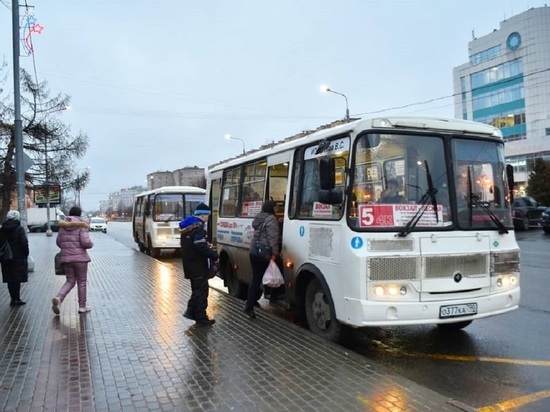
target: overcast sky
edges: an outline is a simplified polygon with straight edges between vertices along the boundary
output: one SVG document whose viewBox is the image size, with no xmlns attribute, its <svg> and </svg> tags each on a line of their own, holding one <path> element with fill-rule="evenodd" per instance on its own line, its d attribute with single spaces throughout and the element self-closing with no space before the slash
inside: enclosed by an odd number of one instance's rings
<svg viewBox="0 0 550 412">
<path fill-rule="evenodd" d="M 207 1 L 170 0 L 27 0 L 26 4 L 34 6 L 34 17 L 45 30 L 33 36 L 34 56 L 38 78 L 48 81 L 52 94 L 65 93 L 72 97 L 72 110 L 63 112 L 61 116 L 74 132 L 83 131 L 89 136 L 90 146 L 86 156 L 78 162 L 81 169 L 91 166 L 91 183 L 80 195 L 84 210 L 97 210 L 100 200 L 107 199 L 110 192 L 146 183 L 146 174 L 189 166 L 206 167 L 242 152 L 242 142 L 222 138 L 227 133 L 244 140 L 247 150 L 269 143 L 344 117 L 345 101 L 341 96 L 321 93 L 318 86 L 325 84 L 348 97 L 351 116 L 368 117 L 369 113 L 453 95 L 452 68 L 468 61 L 468 43 L 472 38 L 472 30 L 478 38 L 499 28 L 500 21 L 534 7 L 544 6 L 544 1 L 526 0 L 229 0 Z M 416 114 L 454 117 L 453 98 L 383 112 L 389 114 Z M 0 52 L 12 68 L 11 2 L 0 0 Z M 33 72 L 33 58 L 21 57 L 21 66 Z M 5 87 L 14 87 L 10 78 Z"/>
</svg>

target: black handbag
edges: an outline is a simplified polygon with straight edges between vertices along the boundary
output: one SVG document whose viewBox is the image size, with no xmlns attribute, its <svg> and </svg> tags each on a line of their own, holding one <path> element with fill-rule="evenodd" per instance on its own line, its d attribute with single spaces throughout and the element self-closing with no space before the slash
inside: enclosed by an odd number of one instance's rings
<svg viewBox="0 0 550 412">
<path fill-rule="evenodd" d="M 58 275 L 65 275 L 65 271 L 60 259 L 60 252 L 58 252 L 54 257 L 54 264 L 55 274 Z"/>
<path fill-rule="evenodd" d="M 256 258 L 266 260 L 270 260 L 272 255 L 271 248 L 268 243 L 258 240 L 260 239 L 260 235 L 265 226 L 265 223 L 263 223 L 259 231 L 257 236 L 254 236 L 249 252 L 250 256 Z"/>
<path fill-rule="evenodd" d="M 13 258 L 13 252 L 11 247 L 7 239 L 0 249 L 0 262 L 4 262 L 11 261 Z"/>
</svg>

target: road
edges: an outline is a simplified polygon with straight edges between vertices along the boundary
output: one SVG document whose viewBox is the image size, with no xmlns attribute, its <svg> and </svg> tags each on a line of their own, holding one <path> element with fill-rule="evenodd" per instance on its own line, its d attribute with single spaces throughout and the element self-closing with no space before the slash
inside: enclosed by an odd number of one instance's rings
<svg viewBox="0 0 550 412">
<path fill-rule="evenodd" d="M 550 250 L 550 236 L 545 234 L 539 229 L 533 229 L 527 232 L 520 232 L 516 234 L 521 251 L 521 275 L 522 295 L 520 308 L 508 314 L 475 321 L 465 329 L 450 335 L 441 333 L 435 326 L 372 328 L 356 330 L 351 340 L 346 346 L 351 350 L 391 368 L 395 373 L 406 377 L 441 394 L 473 406 L 484 412 L 510 410 L 521 412 L 545 412 L 550 410 L 550 306 L 548 296 L 550 289 L 550 276 L 547 257 Z M 126 222 L 109 222 L 108 234 L 131 248 L 137 249 L 131 235 L 131 224 Z M 168 254 L 160 257 L 166 265 L 181 265 L 179 258 Z M 284 310 L 261 305 L 286 318 L 292 319 Z M 223 290 L 223 286 L 219 280 L 213 287 Z"/>
</svg>

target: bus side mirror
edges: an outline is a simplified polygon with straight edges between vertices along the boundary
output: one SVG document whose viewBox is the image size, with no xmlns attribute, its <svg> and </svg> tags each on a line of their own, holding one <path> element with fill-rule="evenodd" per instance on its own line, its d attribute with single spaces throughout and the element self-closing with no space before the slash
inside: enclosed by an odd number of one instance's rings
<svg viewBox="0 0 550 412">
<path fill-rule="evenodd" d="M 515 186 L 513 169 L 512 165 L 506 165 L 506 171 L 508 184 L 508 188 L 510 196 L 510 201 L 512 202 L 513 201 L 514 187 Z"/>
<path fill-rule="evenodd" d="M 319 168 L 320 180 L 320 186 L 322 190 L 329 190 L 334 189 L 335 185 L 335 165 L 334 158 L 326 157 L 320 160 Z"/>
<path fill-rule="evenodd" d="M 340 190 L 320 190 L 318 194 L 318 200 L 320 203 L 333 205 L 337 205 L 342 204 L 343 194 L 344 193 Z"/>
</svg>

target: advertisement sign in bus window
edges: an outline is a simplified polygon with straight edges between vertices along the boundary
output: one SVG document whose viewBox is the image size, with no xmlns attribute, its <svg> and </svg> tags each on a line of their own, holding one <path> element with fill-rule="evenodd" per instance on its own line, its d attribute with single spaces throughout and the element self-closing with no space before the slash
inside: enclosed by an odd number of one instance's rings
<svg viewBox="0 0 550 412">
<path fill-rule="evenodd" d="M 358 209 L 359 213 L 359 227 L 383 227 L 404 226 L 412 219 L 422 206 L 417 204 L 391 204 L 382 205 L 373 204 L 371 205 L 359 205 Z M 427 205 L 425 210 L 419 221 L 417 226 L 429 226 L 427 227 L 443 226 L 443 207 L 438 204 L 437 211 L 437 220 L 432 205 Z"/>
</svg>

